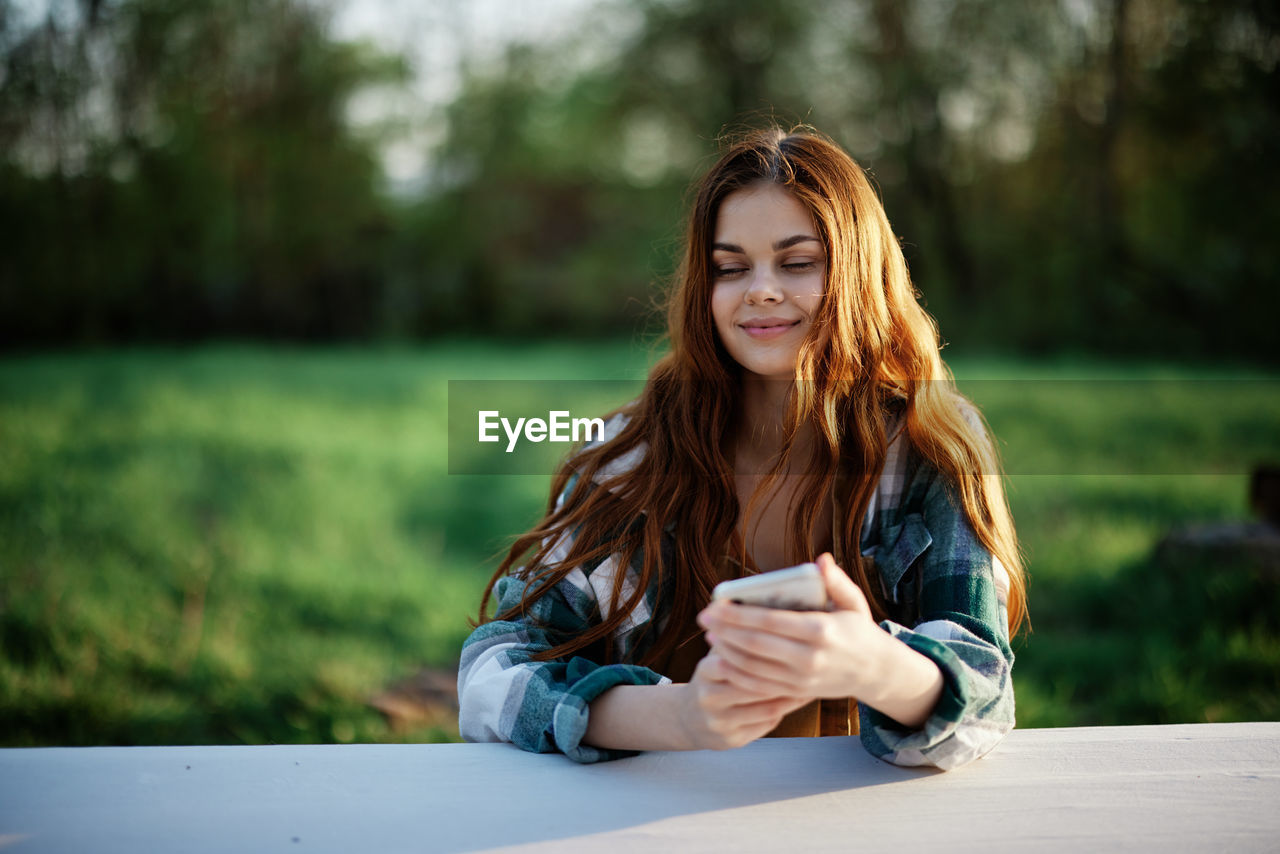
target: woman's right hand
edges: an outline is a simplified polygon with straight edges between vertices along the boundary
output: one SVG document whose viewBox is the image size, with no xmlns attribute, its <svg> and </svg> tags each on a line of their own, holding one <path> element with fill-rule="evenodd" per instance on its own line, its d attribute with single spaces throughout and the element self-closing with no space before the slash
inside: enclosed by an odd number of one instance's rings
<svg viewBox="0 0 1280 854">
<path fill-rule="evenodd" d="M 808 699 L 753 693 L 733 684 L 728 677 L 726 664 L 715 651 L 711 651 L 698 664 L 686 688 L 684 700 L 680 708 L 680 721 L 690 748 L 723 750 L 742 746 L 763 736 L 775 728 L 784 716 L 807 703 Z"/>
</svg>

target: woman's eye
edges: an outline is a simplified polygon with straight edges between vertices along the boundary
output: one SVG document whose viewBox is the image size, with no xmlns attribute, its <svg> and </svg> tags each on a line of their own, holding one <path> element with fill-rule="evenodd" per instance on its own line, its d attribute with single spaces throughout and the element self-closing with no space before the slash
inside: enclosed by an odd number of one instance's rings
<svg viewBox="0 0 1280 854">
<path fill-rule="evenodd" d="M 714 274 L 716 278 L 726 278 L 746 272 L 746 268 L 742 267 L 727 267 L 722 266 L 714 268 Z"/>
<path fill-rule="evenodd" d="M 793 272 L 806 272 L 816 268 L 817 261 L 797 261 L 795 262 L 789 262 L 782 265 L 784 269 Z"/>
</svg>

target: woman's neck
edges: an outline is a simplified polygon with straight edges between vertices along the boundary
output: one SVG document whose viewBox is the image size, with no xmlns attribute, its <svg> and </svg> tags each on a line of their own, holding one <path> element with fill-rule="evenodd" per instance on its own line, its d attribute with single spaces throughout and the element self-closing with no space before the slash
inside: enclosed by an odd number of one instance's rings
<svg viewBox="0 0 1280 854">
<path fill-rule="evenodd" d="M 753 375 L 745 375 L 742 380 L 741 421 L 734 435 L 734 450 L 735 468 L 738 474 L 763 474 L 772 468 L 783 448 L 786 422 L 794 386 L 792 381 L 768 379 Z M 811 440 L 810 428 L 802 426 L 795 438 L 795 445 L 802 448 Z"/>
</svg>

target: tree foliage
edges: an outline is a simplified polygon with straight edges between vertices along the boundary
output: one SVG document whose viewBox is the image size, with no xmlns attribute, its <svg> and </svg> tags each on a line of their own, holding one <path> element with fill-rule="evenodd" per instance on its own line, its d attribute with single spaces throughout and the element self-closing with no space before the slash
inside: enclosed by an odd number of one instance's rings
<svg viewBox="0 0 1280 854">
<path fill-rule="evenodd" d="M 372 83 L 407 79 L 406 64 L 328 38 L 321 13 L 300 0 L 88 1 L 23 33 L 0 16 L 5 71 L 0 83 L 0 229 L 8 245 L 0 262 L 0 332 L 8 343 L 235 335 L 318 337 L 430 336 L 442 332 L 617 334 L 652 322 L 655 296 L 674 268 L 688 183 L 714 157 L 718 135 L 741 124 L 808 122 L 836 137 L 872 173 L 924 297 L 951 342 L 964 347 L 1026 351 L 1096 350 L 1157 355 L 1275 358 L 1269 335 L 1278 308 L 1277 175 L 1280 18 L 1270 4 L 1249 0 L 817 0 L 799 5 L 752 0 L 604 0 L 553 41 L 513 41 L 495 62 L 464 56 L 457 95 L 439 120 L 425 192 L 405 202 L 381 195 L 374 145 L 344 121 L 346 99 Z"/>
<path fill-rule="evenodd" d="M 378 187 L 376 152 L 347 128 L 344 112 L 349 93 L 371 81 L 403 75 L 400 64 L 327 38 L 323 15 L 308 5 L 287 0 L 129 0 L 53 8 L 44 23 L 7 43 L 5 77 L 0 92 L 0 127 L 7 156 L 0 166 L 0 227 L 6 246 L 0 266 L 0 332 L 10 344 L 135 339 L 179 340 L 216 334 L 310 337 L 365 336 L 377 331 L 372 312 L 381 285 L 382 243 L 392 229 Z"/>
<path fill-rule="evenodd" d="M 990 0 L 873 0 L 806 4 L 649 1 L 603 8 L 608 15 L 632 14 L 629 32 L 606 57 L 565 76 L 562 57 L 576 54 L 573 43 L 513 49 L 505 64 L 473 73 L 453 109 L 440 165 L 448 189 L 425 201 L 417 231 L 424 290 L 445 279 L 477 300 L 457 303 L 461 317 L 477 328 L 539 328 L 551 315 L 584 326 L 634 323 L 637 314 L 611 315 L 671 270 L 685 185 L 714 151 L 714 137 L 740 123 L 808 121 L 842 141 L 875 177 L 927 303 L 952 341 L 964 346 L 1028 351 L 1095 350 L 1185 357 L 1209 355 L 1274 359 L 1269 332 L 1280 304 L 1270 283 L 1280 268 L 1280 250 L 1272 239 L 1280 206 L 1265 188 L 1277 185 L 1277 68 L 1280 46 L 1275 14 L 1265 3 L 1149 0 L 1009 4 Z"/>
</svg>

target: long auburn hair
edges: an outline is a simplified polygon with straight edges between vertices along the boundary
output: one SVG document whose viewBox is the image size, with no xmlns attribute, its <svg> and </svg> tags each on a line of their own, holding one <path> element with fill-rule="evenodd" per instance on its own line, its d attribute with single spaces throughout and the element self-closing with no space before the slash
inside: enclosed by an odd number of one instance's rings
<svg viewBox="0 0 1280 854">
<path fill-rule="evenodd" d="M 736 527 L 785 471 L 807 472 L 788 509 L 787 555 L 794 564 L 810 559 L 811 528 L 842 464 L 855 474 L 845 518 L 836 520 L 849 547 L 845 569 L 866 594 L 878 620 L 885 612 L 879 589 L 858 557 L 859 529 L 887 458 L 886 411 L 899 406 L 909 444 L 949 480 L 980 542 L 997 557 L 1009 573 L 1008 616 L 1011 631 L 1026 617 L 1025 578 L 1013 524 L 1003 491 L 998 457 L 973 406 L 959 394 L 940 356 L 937 325 L 919 304 L 901 249 L 879 199 L 861 168 L 835 142 L 804 125 L 788 132 L 776 127 L 752 131 L 728 142 L 719 160 L 695 187 L 683 257 L 668 304 L 669 352 L 654 365 L 640 398 L 620 410 L 629 418 L 614 438 L 571 455 L 554 478 L 546 514 L 532 530 L 517 538 L 483 592 L 479 621 L 484 622 L 495 583 L 528 556 L 518 574 L 528 582 L 522 602 L 491 619 L 508 619 L 527 612 L 531 602 L 578 567 L 618 555 L 610 599 L 600 602 L 601 622 L 536 657 L 557 658 L 595 647 L 611 660 L 613 637 L 656 582 L 664 593 L 641 664 L 664 661 L 684 638 L 676 636 L 708 601 L 725 555 L 744 548 Z M 787 189 L 810 212 L 827 254 L 826 287 L 798 357 L 781 453 L 743 511 L 737 498 L 730 443 L 739 397 L 741 369 L 719 341 L 710 307 L 714 282 L 711 251 L 720 204 L 732 193 L 764 181 Z M 793 440 L 804 427 L 815 437 L 806 461 L 794 460 Z M 601 471 L 627 454 L 639 462 Z"/>
</svg>

